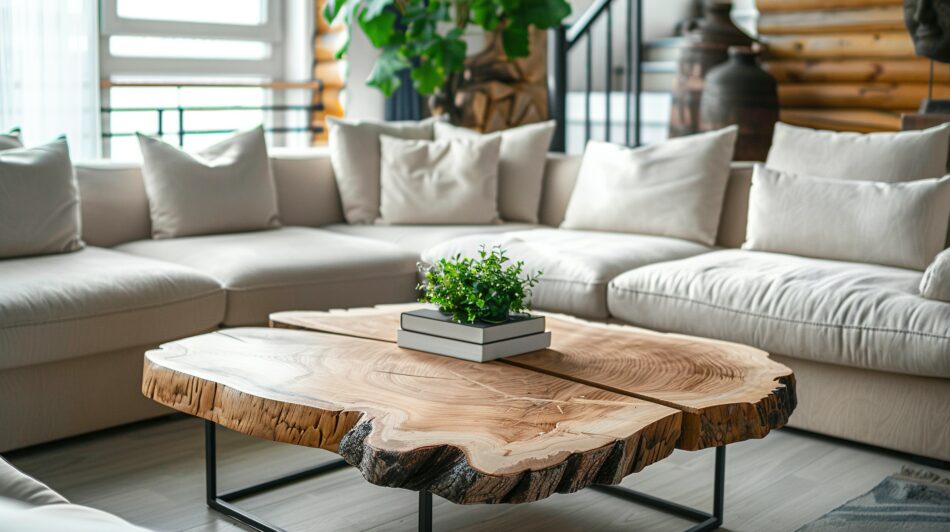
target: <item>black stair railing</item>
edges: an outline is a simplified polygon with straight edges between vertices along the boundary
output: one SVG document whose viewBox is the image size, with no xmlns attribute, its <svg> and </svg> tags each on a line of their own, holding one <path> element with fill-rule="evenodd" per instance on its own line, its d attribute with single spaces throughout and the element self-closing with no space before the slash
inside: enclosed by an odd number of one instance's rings
<svg viewBox="0 0 950 532">
<path fill-rule="evenodd" d="M 569 25 L 564 25 L 552 30 L 552 44 L 551 107 L 557 124 L 551 150 L 564 152 L 567 144 L 567 100 L 569 89 L 568 59 L 573 49 L 584 40 L 586 57 L 584 64 L 584 143 L 591 139 L 591 99 L 593 83 L 594 24 L 602 19 L 606 21 L 605 42 L 605 129 L 604 140 L 611 141 L 613 77 L 613 4 L 625 3 L 626 14 L 625 31 L 625 67 L 624 72 L 625 128 L 624 143 L 629 146 L 641 145 L 640 128 L 641 121 L 640 100 L 642 80 L 642 11 L 641 0 L 596 0 L 578 20 Z"/>
</svg>

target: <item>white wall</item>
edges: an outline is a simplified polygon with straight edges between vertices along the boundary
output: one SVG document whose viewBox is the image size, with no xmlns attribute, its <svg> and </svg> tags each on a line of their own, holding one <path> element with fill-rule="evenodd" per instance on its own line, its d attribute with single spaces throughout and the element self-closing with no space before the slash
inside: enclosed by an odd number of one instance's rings
<svg viewBox="0 0 950 532">
<path fill-rule="evenodd" d="M 353 118 L 383 120 L 385 99 L 380 91 L 372 87 L 367 86 L 365 82 L 368 77 L 379 54 L 378 50 L 372 46 L 361 30 L 355 27 L 351 40 L 347 57 L 348 67 L 344 100 L 345 116 Z"/>
</svg>

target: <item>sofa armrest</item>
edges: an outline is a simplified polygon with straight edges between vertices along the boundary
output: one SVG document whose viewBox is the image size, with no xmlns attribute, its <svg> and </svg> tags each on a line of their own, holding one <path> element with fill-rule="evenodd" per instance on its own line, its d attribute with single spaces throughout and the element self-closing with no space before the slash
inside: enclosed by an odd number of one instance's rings
<svg viewBox="0 0 950 532">
<path fill-rule="evenodd" d="M 950 247 L 936 256 L 934 260 L 925 271 L 921 280 L 919 287 L 920 294 L 925 298 L 943 301 L 950 302 Z"/>
</svg>

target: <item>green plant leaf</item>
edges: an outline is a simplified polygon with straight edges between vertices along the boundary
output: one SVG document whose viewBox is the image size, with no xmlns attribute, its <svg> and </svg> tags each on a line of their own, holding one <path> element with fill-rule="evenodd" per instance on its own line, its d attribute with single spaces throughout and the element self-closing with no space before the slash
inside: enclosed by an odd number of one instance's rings
<svg viewBox="0 0 950 532">
<path fill-rule="evenodd" d="M 367 84 L 377 88 L 384 93 L 387 97 L 392 95 L 401 84 L 398 73 L 402 70 L 409 67 L 409 63 L 401 53 L 398 47 L 387 47 L 380 55 L 375 64 L 367 80 Z"/>
<path fill-rule="evenodd" d="M 362 13 L 369 18 L 374 18 L 380 15 L 386 8 L 394 3 L 394 0 L 367 0 L 365 11 Z"/>
<path fill-rule="evenodd" d="M 527 57 L 530 53 L 530 42 L 529 31 L 527 26 L 510 23 L 503 28 L 502 33 L 502 39 L 505 52 L 508 58 Z"/>
<path fill-rule="evenodd" d="M 328 0 L 323 10 L 324 17 L 328 22 L 332 24 L 336 18 L 343 10 L 348 0 Z"/>
<path fill-rule="evenodd" d="M 444 82 L 444 75 L 439 66 L 433 61 L 424 61 L 412 69 L 410 75 L 414 83 L 414 88 L 421 94 L 430 94 L 442 86 Z"/>
<path fill-rule="evenodd" d="M 367 11 L 363 11 L 359 17 L 359 24 L 361 28 L 374 47 L 381 48 L 391 44 L 392 38 L 396 33 L 395 28 L 396 17 L 395 13 L 388 11 L 383 12 L 373 17 L 368 16 Z"/>
</svg>

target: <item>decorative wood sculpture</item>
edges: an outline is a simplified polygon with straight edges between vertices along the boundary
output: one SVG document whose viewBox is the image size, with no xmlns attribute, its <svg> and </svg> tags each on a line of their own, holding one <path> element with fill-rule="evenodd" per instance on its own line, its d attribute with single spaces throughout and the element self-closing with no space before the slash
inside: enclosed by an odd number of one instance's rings
<svg viewBox="0 0 950 532">
<path fill-rule="evenodd" d="M 430 97 L 430 107 L 433 115 L 448 113 L 453 123 L 485 133 L 547 120 L 548 115 L 547 68 L 547 32 L 531 28 L 530 57 L 509 60 L 504 54 L 500 32 L 487 35 L 487 45 L 485 49 L 467 59 L 464 72 L 449 84 L 448 91 Z"/>
</svg>

